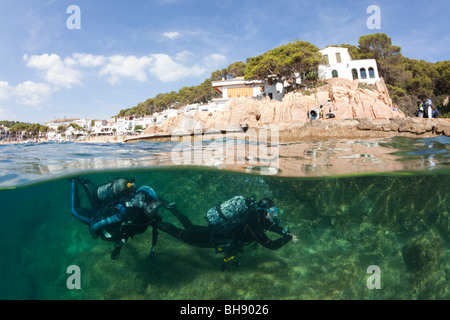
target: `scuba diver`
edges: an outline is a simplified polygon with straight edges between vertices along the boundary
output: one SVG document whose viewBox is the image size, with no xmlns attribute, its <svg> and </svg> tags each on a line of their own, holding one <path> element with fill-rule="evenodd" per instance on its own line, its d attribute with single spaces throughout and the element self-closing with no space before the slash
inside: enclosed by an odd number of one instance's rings
<svg viewBox="0 0 450 320">
<path fill-rule="evenodd" d="M 263 199 L 257 202 L 254 197 L 247 199 L 240 197 L 236 197 L 210 209 L 207 214 L 208 226 L 201 226 L 192 224 L 188 217 L 178 210 L 173 202 L 165 207 L 180 221 L 184 228 L 183 230 L 169 223 L 162 221 L 158 222 L 157 227 L 160 230 L 171 235 L 187 244 L 202 248 L 214 248 L 216 253 L 224 253 L 224 258 L 223 271 L 229 261 L 238 266 L 239 264 L 236 254 L 241 251 L 243 247 L 253 243 L 257 245 L 258 243 L 267 248 L 272 250 L 276 250 L 287 244 L 290 241 L 297 242 L 298 240 L 296 236 L 290 232 L 288 228 L 284 228 L 279 225 L 278 212 L 281 212 L 274 202 L 268 199 Z M 271 231 L 282 236 L 273 242 L 265 233 L 265 231 Z"/>
<path fill-rule="evenodd" d="M 120 178 L 97 187 L 87 179 L 72 179 L 71 186 L 71 203 L 72 215 L 82 222 L 88 225 L 91 235 L 95 240 L 99 237 L 104 240 L 114 242 L 114 249 L 111 255 L 111 259 L 118 259 L 122 247 L 129 237 L 133 238 L 134 235 L 144 233 L 150 225 L 153 226 L 153 234 L 152 245 L 150 255 L 154 255 L 157 238 L 157 231 L 155 226 L 161 219 L 157 209 L 164 201 L 158 197 L 154 190 L 150 187 L 144 186 L 136 190 L 135 181 L 124 178 Z M 78 185 L 82 185 L 92 208 L 81 208 Z"/>
<path fill-rule="evenodd" d="M 415 116 L 419 118 L 424 118 L 425 114 L 425 110 L 423 101 L 420 99 L 419 98 L 417 102 L 418 104 L 418 108 L 415 112 Z"/>
<path fill-rule="evenodd" d="M 429 119 L 433 118 L 432 104 L 432 100 L 431 99 L 427 99 L 425 103 L 425 112 L 426 118 L 431 118 Z"/>
</svg>

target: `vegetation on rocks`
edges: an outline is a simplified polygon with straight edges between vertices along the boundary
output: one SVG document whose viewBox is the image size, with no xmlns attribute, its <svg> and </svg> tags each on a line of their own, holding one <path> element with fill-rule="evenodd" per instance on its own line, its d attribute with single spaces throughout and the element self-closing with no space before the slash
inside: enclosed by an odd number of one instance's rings
<svg viewBox="0 0 450 320">
<path fill-rule="evenodd" d="M 195 103 L 206 103 L 219 95 L 212 89 L 212 81 L 245 76 L 245 80 L 262 79 L 271 76 L 277 81 L 294 78 L 298 75 L 302 77 L 303 83 L 310 86 L 317 82 L 317 68 L 323 58 L 317 47 L 310 43 L 302 41 L 297 41 L 276 48 L 255 57 L 250 57 L 244 62 L 240 61 L 232 63 L 226 68 L 212 72 L 211 77 L 198 86 L 184 87 L 177 92 L 161 93 L 131 108 L 121 110 L 117 116 L 140 116 L 147 115 L 169 108 L 176 108 Z M 417 108 L 419 99 L 425 100 L 431 98 L 443 117 L 450 117 L 450 106 L 448 102 L 450 94 L 450 60 L 435 63 L 404 57 L 401 52 L 401 47 L 393 45 L 390 37 L 382 33 L 361 36 L 357 46 L 346 44 L 339 45 L 348 49 L 353 59 L 376 59 L 380 74 L 384 79 L 392 99 L 406 115 L 412 116 Z"/>
</svg>

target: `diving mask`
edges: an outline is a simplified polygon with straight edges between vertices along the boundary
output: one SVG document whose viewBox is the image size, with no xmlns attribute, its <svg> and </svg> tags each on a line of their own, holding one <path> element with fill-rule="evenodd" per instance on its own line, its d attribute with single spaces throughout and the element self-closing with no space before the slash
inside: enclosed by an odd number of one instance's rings
<svg viewBox="0 0 450 320">
<path fill-rule="evenodd" d="M 279 207 L 273 206 L 267 209 L 266 208 L 267 216 L 267 217 L 270 221 L 275 223 L 279 221 L 278 214 L 281 213 L 282 215 L 283 211 L 284 210 L 277 208 Z"/>
</svg>

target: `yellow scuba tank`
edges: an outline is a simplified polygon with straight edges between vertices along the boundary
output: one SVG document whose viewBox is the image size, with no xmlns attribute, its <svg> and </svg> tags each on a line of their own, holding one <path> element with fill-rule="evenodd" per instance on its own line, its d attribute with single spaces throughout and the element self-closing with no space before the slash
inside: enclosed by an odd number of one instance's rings
<svg viewBox="0 0 450 320">
<path fill-rule="evenodd" d="M 112 181 L 102 185 L 97 188 L 97 196 L 100 202 L 104 203 L 108 203 L 114 200 L 123 195 L 129 194 L 135 190 L 135 184 L 132 180 L 125 178 L 119 178 Z"/>
</svg>

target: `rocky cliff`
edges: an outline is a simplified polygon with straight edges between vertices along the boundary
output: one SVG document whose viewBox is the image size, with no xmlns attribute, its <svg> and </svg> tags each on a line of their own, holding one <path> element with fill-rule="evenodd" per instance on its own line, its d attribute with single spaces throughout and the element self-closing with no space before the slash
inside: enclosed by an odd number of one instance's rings
<svg viewBox="0 0 450 320">
<path fill-rule="evenodd" d="M 330 79 L 327 84 L 318 88 L 286 94 L 282 101 L 276 101 L 268 99 L 238 98 L 230 100 L 224 107 L 222 111 L 214 112 L 198 112 L 192 115 L 181 114 L 177 117 L 167 119 L 161 126 L 148 128 L 144 134 L 164 133 L 169 134 L 179 132 L 190 132 L 194 130 L 202 130 L 217 129 L 224 130 L 244 125 L 253 128 L 263 127 L 267 125 L 278 125 L 283 134 L 291 140 L 334 137 L 338 138 L 390 136 L 398 134 L 403 135 L 409 133 L 413 135 L 429 134 L 436 135 L 443 134 L 450 135 L 450 123 L 444 119 L 418 119 L 408 118 L 393 104 L 384 81 L 379 81 L 373 86 L 369 86 L 358 81 L 351 81 L 343 79 Z M 318 109 L 329 101 L 322 109 L 325 115 L 330 112 L 336 115 L 334 119 L 311 121 L 308 114 L 310 110 Z"/>
</svg>

